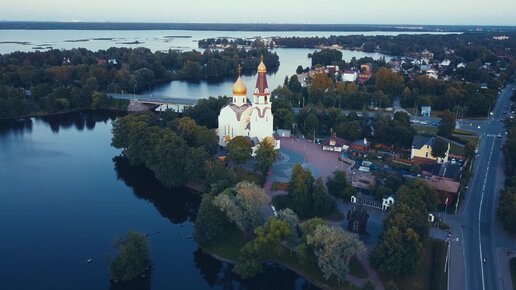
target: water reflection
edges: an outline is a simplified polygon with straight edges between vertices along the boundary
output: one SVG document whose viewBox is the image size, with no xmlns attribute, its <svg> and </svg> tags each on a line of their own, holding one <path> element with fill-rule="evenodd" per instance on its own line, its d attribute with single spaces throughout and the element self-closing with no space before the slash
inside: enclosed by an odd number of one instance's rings
<svg viewBox="0 0 516 290">
<path fill-rule="evenodd" d="M 279 265 L 270 263 L 265 266 L 263 272 L 251 279 L 244 280 L 232 272 L 232 265 L 221 262 L 199 249 L 193 253 L 195 264 L 201 275 L 211 288 L 232 289 L 247 289 L 251 290 L 266 289 L 273 289 L 284 290 L 295 289 L 312 290 L 319 289 L 293 272 Z"/>
<path fill-rule="evenodd" d="M 27 133 L 32 133 L 33 125 L 33 120 L 30 118 L 23 118 L 19 119 L 10 119 L 0 120 L 0 136 L 5 135 L 9 133 L 17 135 L 22 135 L 26 132 Z"/>
<path fill-rule="evenodd" d="M 94 130 L 96 122 L 101 122 L 105 123 L 110 122 L 116 119 L 116 117 L 123 115 L 127 113 L 120 112 L 106 111 L 99 110 L 97 111 L 83 111 L 68 113 L 52 115 L 37 118 L 35 119 L 40 120 L 48 124 L 51 129 L 53 133 L 58 133 L 60 129 L 66 129 L 74 126 L 77 130 L 81 131 L 85 128 L 89 130 Z"/>
<path fill-rule="evenodd" d="M 144 276 L 133 279 L 129 281 L 120 282 L 114 283 L 116 282 L 111 282 L 110 285 L 109 290 L 150 290 L 152 289 L 151 284 L 151 277 L 152 271 L 148 271 Z"/>
<path fill-rule="evenodd" d="M 97 122 L 101 122 L 105 123 L 113 121 L 118 117 L 126 114 L 125 112 L 121 112 L 98 110 L 94 111 L 87 110 L 81 111 L 65 113 L 33 118 L 17 118 L 0 120 L 0 136 L 5 135 L 9 133 L 18 135 L 19 134 L 23 135 L 25 133 L 31 134 L 34 122 L 42 121 L 44 123 L 48 124 L 53 133 L 59 133 L 59 129 L 67 129 L 73 127 L 79 131 L 83 131 L 85 127 L 90 131 L 94 129 Z"/>
<path fill-rule="evenodd" d="M 146 168 L 131 166 L 126 158 L 121 156 L 113 157 L 116 174 L 118 179 L 123 180 L 126 185 L 132 188 L 134 193 L 137 197 L 148 201 L 152 203 L 160 213 L 164 217 L 170 220 L 173 224 L 177 224 L 194 220 L 200 201 L 200 196 L 194 192 L 186 188 L 175 188 L 169 189 L 162 186 L 156 179 L 151 171 Z"/>
</svg>

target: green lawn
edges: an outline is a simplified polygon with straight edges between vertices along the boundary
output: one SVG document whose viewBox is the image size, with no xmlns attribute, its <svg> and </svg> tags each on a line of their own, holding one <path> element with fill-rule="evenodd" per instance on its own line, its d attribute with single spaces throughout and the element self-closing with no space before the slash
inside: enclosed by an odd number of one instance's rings
<svg viewBox="0 0 516 290">
<path fill-rule="evenodd" d="M 242 232 L 235 226 L 231 225 L 232 226 L 228 226 L 227 230 L 223 238 L 223 241 L 217 242 L 205 247 L 205 250 L 209 252 L 219 256 L 223 258 L 236 261 L 240 254 L 239 250 L 247 243 L 247 240 Z"/>
<path fill-rule="evenodd" d="M 450 146 L 450 153 L 456 155 L 464 156 L 464 147 L 454 143 L 451 143 Z"/>
<path fill-rule="evenodd" d="M 510 266 L 512 281 L 513 289 L 516 290 L 516 258 L 511 258 L 510 262 Z"/>
<path fill-rule="evenodd" d="M 436 135 L 438 130 L 437 127 L 433 126 L 414 125 L 411 126 L 415 129 L 416 129 L 418 135 L 419 134 L 432 135 Z"/>
<path fill-rule="evenodd" d="M 468 130 L 458 129 L 454 129 L 453 132 L 453 134 L 462 135 L 472 136 L 477 135 L 473 132 Z"/>
<path fill-rule="evenodd" d="M 399 277 L 394 279 L 391 277 L 382 277 L 384 284 L 388 281 L 392 280 L 396 283 L 400 290 L 446 290 L 446 274 L 443 270 L 444 266 L 447 248 L 445 242 L 437 240 L 430 240 L 425 243 L 424 254 L 419 271 L 415 275 L 406 277 Z"/>
</svg>

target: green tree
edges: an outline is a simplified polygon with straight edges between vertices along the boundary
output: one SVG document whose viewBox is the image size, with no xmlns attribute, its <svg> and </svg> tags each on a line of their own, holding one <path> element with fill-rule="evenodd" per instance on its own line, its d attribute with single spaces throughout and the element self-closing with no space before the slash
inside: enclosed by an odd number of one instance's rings
<svg viewBox="0 0 516 290">
<path fill-rule="evenodd" d="M 286 109 L 282 108 L 277 110 L 274 114 L 274 127 L 277 129 L 283 129 L 292 128 L 292 127 L 295 122 L 295 120 L 294 115 L 290 109 Z"/>
<path fill-rule="evenodd" d="M 217 207 L 213 204 L 214 198 L 212 195 L 208 194 L 204 195 L 201 201 L 194 225 L 194 238 L 197 243 L 202 246 L 210 245 L 213 241 L 220 239 L 224 232 L 227 223 L 227 219 L 224 213 Z"/>
<path fill-rule="evenodd" d="M 448 151 L 448 142 L 447 142 L 440 138 L 435 138 L 433 143 L 432 146 L 432 150 L 431 154 L 432 156 L 438 158 L 436 157 L 442 158 L 446 157 L 446 155 Z"/>
<path fill-rule="evenodd" d="M 298 230 L 299 219 L 295 212 L 288 208 L 286 208 L 277 211 L 277 218 L 287 223 L 289 226 L 291 233 L 287 241 L 288 241 L 290 245 L 294 245 L 297 244 L 298 240 Z"/>
<path fill-rule="evenodd" d="M 303 68 L 300 64 L 296 69 L 296 74 L 300 74 L 303 73 Z"/>
<path fill-rule="evenodd" d="M 335 202 L 327 193 L 323 181 L 321 177 L 320 177 L 315 180 L 313 187 L 312 194 L 313 203 L 312 210 L 312 216 L 326 216 L 335 211 L 336 207 Z"/>
<path fill-rule="evenodd" d="M 501 191 L 499 205 L 496 212 L 498 220 L 499 220 L 503 228 L 507 231 L 511 233 L 516 233 L 516 188 L 512 187 L 509 187 Z"/>
<path fill-rule="evenodd" d="M 277 152 L 274 146 L 272 139 L 266 138 L 261 141 L 256 152 L 256 162 L 254 165 L 254 170 L 258 172 L 263 176 L 266 176 L 272 166 L 273 163 L 276 158 Z"/>
<path fill-rule="evenodd" d="M 151 265 L 150 254 L 147 237 L 139 232 L 129 231 L 125 237 L 126 238 L 119 238 L 115 239 L 114 245 L 117 251 L 116 257 L 109 260 L 109 275 L 111 280 L 125 281 L 133 279 L 138 277 L 150 269 Z"/>
<path fill-rule="evenodd" d="M 377 91 L 382 91 L 391 95 L 396 95 L 400 93 L 403 88 L 404 84 L 403 79 L 398 73 L 393 72 L 389 69 L 384 67 L 380 67 L 377 71 L 375 75 L 375 83 Z"/>
<path fill-rule="evenodd" d="M 405 251 L 402 234 L 397 227 L 393 227 L 386 229 L 382 236 L 381 240 L 377 247 L 374 249 L 370 257 L 371 264 L 377 268 L 382 274 L 393 275 L 399 275 L 404 272 L 403 265 L 404 265 Z"/>
<path fill-rule="evenodd" d="M 351 196 L 352 189 L 350 185 L 347 180 L 346 175 L 343 171 L 337 170 L 333 172 L 333 175 L 327 178 L 326 186 L 330 195 L 337 197 L 347 202 Z"/>
<path fill-rule="evenodd" d="M 245 279 L 250 278 L 262 271 L 262 267 L 260 261 L 264 258 L 270 255 L 270 253 L 278 253 L 281 247 L 281 243 L 284 238 L 291 235 L 291 231 L 289 225 L 285 222 L 277 218 L 270 218 L 264 225 L 256 228 L 254 232 L 256 236 L 241 249 L 241 255 L 239 260 L 233 269 L 233 271 Z"/>
<path fill-rule="evenodd" d="M 236 136 L 228 142 L 227 147 L 229 160 L 233 162 L 238 165 L 242 164 L 246 162 L 251 159 L 252 148 L 250 143 L 245 137 L 241 136 Z"/>
<path fill-rule="evenodd" d="M 290 79 L 289 78 L 288 86 L 291 92 L 297 94 L 301 93 L 302 87 L 302 86 L 298 79 L 297 75 L 292 75 Z"/>
<path fill-rule="evenodd" d="M 288 191 L 288 195 L 289 203 L 293 211 L 301 217 L 307 217 L 311 215 L 312 209 L 312 201 L 311 192 L 314 180 L 309 170 L 304 169 L 300 164 L 296 164 L 292 170 L 291 177 L 289 182 Z"/>
<path fill-rule="evenodd" d="M 246 181 L 244 181 L 237 184 L 235 187 L 226 189 L 220 194 L 215 197 L 213 202 L 219 209 L 225 213 L 229 221 L 233 222 L 241 230 L 246 233 L 251 233 L 253 229 L 254 229 L 264 223 L 264 217 L 261 208 L 269 203 L 270 199 L 261 188 L 254 184 Z"/>
<path fill-rule="evenodd" d="M 445 110 L 441 115 L 441 120 L 438 127 L 438 135 L 446 138 L 450 138 L 452 135 L 455 128 L 456 122 L 456 115 L 448 110 Z"/>
<path fill-rule="evenodd" d="M 335 227 L 323 225 L 319 225 L 307 238 L 307 244 L 313 247 L 314 252 L 317 259 L 318 265 L 323 274 L 324 278 L 328 280 L 333 276 L 335 276 L 341 284 L 345 280 L 349 267 L 349 261 L 351 257 L 366 249 L 365 247 L 355 234 L 352 234 L 343 230 L 339 227 Z"/>
</svg>

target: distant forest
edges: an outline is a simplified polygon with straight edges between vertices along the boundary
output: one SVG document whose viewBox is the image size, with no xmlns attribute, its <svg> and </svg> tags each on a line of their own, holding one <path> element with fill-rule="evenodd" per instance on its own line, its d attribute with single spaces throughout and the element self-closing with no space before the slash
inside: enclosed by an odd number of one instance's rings
<svg viewBox="0 0 516 290">
<path fill-rule="evenodd" d="M 360 32 L 371 31 L 412 32 L 461 32 L 476 31 L 480 29 L 487 32 L 497 32 L 516 31 L 516 27 L 512 26 L 481 26 L 441 25 L 389 25 L 367 24 L 264 24 L 242 23 L 236 25 L 233 23 L 117 23 L 95 22 L 48 22 L 0 21 L 0 29 L 18 29 L 41 30 L 129 30 L 197 30 L 220 31 L 340 31 L 345 32 L 362 31 Z"/>
</svg>

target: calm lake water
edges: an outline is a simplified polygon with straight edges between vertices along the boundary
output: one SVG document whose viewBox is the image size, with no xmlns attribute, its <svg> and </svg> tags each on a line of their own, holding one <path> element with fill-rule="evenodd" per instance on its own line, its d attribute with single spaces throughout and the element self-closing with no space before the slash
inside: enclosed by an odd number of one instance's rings
<svg viewBox="0 0 516 290">
<path fill-rule="evenodd" d="M 131 229 L 150 234 L 150 247 L 154 267 L 150 278 L 140 282 L 136 287 L 113 287 L 112 289 L 299 289 L 316 289 L 292 271 L 270 264 L 263 274 L 249 281 L 242 281 L 231 272 L 228 264 L 222 263 L 203 253 L 192 239 L 187 238 L 192 234 L 192 221 L 200 200 L 196 194 L 184 188 L 166 189 L 160 186 L 149 171 L 129 166 L 126 160 L 120 157 L 120 151 L 110 146 L 112 122 L 116 115 L 105 113 L 83 112 L 50 117 L 0 122 L 0 230 L 2 234 L 0 241 L 0 289 L 15 290 L 50 289 L 54 290 L 85 289 L 109 289 L 106 258 L 113 254 L 112 242 L 116 235 L 122 235 Z M 88 258 L 94 259 L 92 264 L 85 263 Z"/>
</svg>

